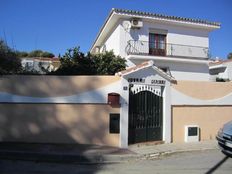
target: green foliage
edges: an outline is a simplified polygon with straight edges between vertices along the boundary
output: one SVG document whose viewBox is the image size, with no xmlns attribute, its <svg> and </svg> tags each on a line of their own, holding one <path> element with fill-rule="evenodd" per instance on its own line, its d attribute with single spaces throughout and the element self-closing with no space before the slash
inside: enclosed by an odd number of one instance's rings
<svg viewBox="0 0 232 174">
<path fill-rule="evenodd" d="M 17 58 L 17 56 L 15 52 L 10 48 L 8 47 L 4 41 L 0 39 L 0 73 L 1 75 L 6 74 L 14 74 L 19 73 L 22 69 L 21 64 L 21 60 Z"/>
<path fill-rule="evenodd" d="M 232 52 L 227 55 L 227 59 L 232 59 Z"/>
<path fill-rule="evenodd" d="M 38 50 L 34 50 L 30 52 L 29 53 L 24 51 L 20 52 L 22 51 L 17 51 L 16 53 L 17 57 L 21 58 L 24 57 L 42 57 L 53 58 L 55 55 L 52 53 L 46 51 Z"/>
<path fill-rule="evenodd" d="M 64 75 L 113 75 L 117 72 L 125 69 L 126 65 L 125 64 L 125 59 L 120 58 L 122 57 L 116 56 L 114 55 L 113 51 L 107 52 L 106 53 L 93 55 L 89 53 L 85 55 L 81 52 L 79 47 L 75 47 L 71 49 L 68 49 L 64 56 L 60 59 L 61 63 L 61 65 L 57 71 L 51 73 L 49 74 Z"/>
<path fill-rule="evenodd" d="M 46 51 L 42 53 L 42 57 L 52 58 L 56 56 L 52 53 L 48 52 L 46 52 Z"/>
<path fill-rule="evenodd" d="M 16 51 L 16 56 L 19 58 L 28 57 L 28 53 L 24 51 Z"/>
<path fill-rule="evenodd" d="M 227 82 L 231 80 L 227 79 L 217 77 L 216 80 L 216 82 Z"/>
<path fill-rule="evenodd" d="M 52 74 L 63 75 L 91 75 L 95 74 L 95 71 L 93 61 L 90 57 L 86 56 L 81 52 L 79 47 L 75 47 L 71 49 L 68 49 L 64 56 L 60 59 L 61 63 L 61 65 L 57 71 L 53 72 L 52 73 Z"/>
<path fill-rule="evenodd" d="M 113 51 L 93 55 L 89 53 L 85 55 L 81 52 L 79 47 L 73 47 L 75 48 L 68 49 L 64 56 L 60 58 L 61 64 L 58 70 L 54 72 L 49 73 L 47 69 L 44 69 L 44 73 L 58 75 L 114 75 L 115 73 L 125 69 L 126 65 L 125 63 L 126 61 L 119 56 L 114 55 Z M 26 52 L 14 51 L 5 44 L 4 41 L 0 40 L 0 74 L 39 74 L 35 71 L 27 71 L 21 67 L 21 60 L 18 58 L 25 57 L 55 57 L 52 53 L 40 50 L 35 50 L 28 53 Z"/>
<path fill-rule="evenodd" d="M 125 70 L 126 64 L 125 65 L 126 60 L 121 58 L 120 56 L 115 56 L 113 52 L 114 51 L 109 51 L 111 52 L 107 52 L 100 54 L 93 55 L 92 59 L 93 59 L 95 64 L 96 70 L 96 74 L 101 75 L 113 75 L 118 72 L 124 70 Z"/>
<path fill-rule="evenodd" d="M 28 55 L 28 57 L 42 57 L 43 51 L 41 50 L 33 50 L 35 51 L 31 51 Z"/>
</svg>

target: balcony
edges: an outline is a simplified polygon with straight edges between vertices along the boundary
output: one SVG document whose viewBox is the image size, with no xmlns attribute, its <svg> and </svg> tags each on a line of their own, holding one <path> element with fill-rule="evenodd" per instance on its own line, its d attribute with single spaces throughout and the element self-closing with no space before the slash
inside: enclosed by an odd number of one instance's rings
<svg viewBox="0 0 232 174">
<path fill-rule="evenodd" d="M 130 55 L 143 55 L 158 56 L 177 57 L 186 58 L 190 58 L 205 59 L 209 58 L 209 50 L 207 47 L 203 47 L 186 45 L 174 44 L 169 43 L 153 42 L 143 41 L 137 40 L 139 41 L 131 40 L 129 42 L 128 40 L 127 50 L 127 54 Z"/>
</svg>

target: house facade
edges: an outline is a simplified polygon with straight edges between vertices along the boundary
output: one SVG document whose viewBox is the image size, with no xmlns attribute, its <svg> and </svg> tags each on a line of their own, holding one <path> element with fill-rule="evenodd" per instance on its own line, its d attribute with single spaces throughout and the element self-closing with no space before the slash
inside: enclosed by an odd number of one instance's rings
<svg viewBox="0 0 232 174">
<path fill-rule="evenodd" d="M 209 81 L 209 69 L 208 65 L 209 51 L 209 33 L 214 30 L 220 28 L 220 24 L 215 22 L 178 17 L 155 14 L 143 12 L 117 9 L 112 9 L 112 10 L 106 21 L 97 36 L 91 48 L 91 52 L 95 53 L 113 50 L 115 54 L 119 55 L 127 60 L 128 67 L 129 66 L 137 65 L 148 60 L 153 60 L 156 66 L 162 69 L 171 75 L 177 80 L 186 80 Z"/>
<path fill-rule="evenodd" d="M 231 81 L 232 79 L 232 60 L 217 60 L 210 62 L 209 67 L 209 71 L 211 76 L 211 80 L 214 81 Z"/>
<path fill-rule="evenodd" d="M 45 74 L 47 70 L 49 72 L 54 71 L 58 69 L 60 65 L 60 60 L 57 58 L 53 58 L 35 57 L 33 58 L 27 57 L 23 58 L 21 58 L 21 64 L 24 70 L 28 71 L 32 71 L 37 72 L 40 74 Z"/>
</svg>

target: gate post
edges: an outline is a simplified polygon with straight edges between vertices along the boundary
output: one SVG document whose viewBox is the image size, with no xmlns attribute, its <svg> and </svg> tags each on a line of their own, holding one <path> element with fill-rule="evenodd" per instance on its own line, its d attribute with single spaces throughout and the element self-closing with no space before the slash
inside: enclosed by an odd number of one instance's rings
<svg viewBox="0 0 232 174">
<path fill-rule="evenodd" d="M 120 100 L 121 105 L 120 110 L 120 135 L 119 146 L 122 148 L 127 148 L 128 146 L 128 127 L 129 119 L 128 115 L 129 111 L 128 109 L 129 97 L 129 84 L 127 80 L 123 78 L 122 77 L 121 86 L 123 87 L 127 87 L 127 90 L 122 90 Z"/>
<path fill-rule="evenodd" d="M 166 81 L 165 88 L 164 88 L 163 105 L 163 121 L 164 119 L 163 124 L 163 138 L 166 144 L 167 143 L 171 143 L 172 137 L 172 132 L 171 127 L 172 129 L 171 114 L 171 85 L 169 81 Z"/>
</svg>

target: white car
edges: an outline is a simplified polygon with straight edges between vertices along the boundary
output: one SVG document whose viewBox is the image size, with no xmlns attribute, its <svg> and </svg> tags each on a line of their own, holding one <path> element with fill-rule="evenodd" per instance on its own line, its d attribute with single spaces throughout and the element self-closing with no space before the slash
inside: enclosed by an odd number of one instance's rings
<svg viewBox="0 0 232 174">
<path fill-rule="evenodd" d="M 217 135 L 216 138 L 218 140 L 218 144 L 223 153 L 224 153 L 229 156 L 232 156 L 232 121 L 231 121 L 227 123 L 219 130 Z"/>
</svg>

